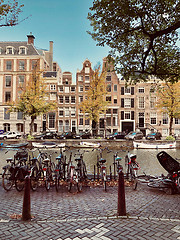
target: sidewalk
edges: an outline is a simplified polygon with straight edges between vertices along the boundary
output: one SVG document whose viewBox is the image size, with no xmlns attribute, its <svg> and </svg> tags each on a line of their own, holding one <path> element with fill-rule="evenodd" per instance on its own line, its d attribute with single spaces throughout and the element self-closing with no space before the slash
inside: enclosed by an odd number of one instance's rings
<svg viewBox="0 0 180 240">
<path fill-rule="evenodd" d="M 44 188 L 40 188 L 35 192 L 31 192 L 31 213 L 34 218 L 28 222 L 24 222 L 19 219 L 12 219 L 12 216 L 17 216 L 22 213 L 23 197 L 23 192 L 17 192 L 14 188 L 9 192 L 5 192 L 1 185 L 0 188 L 0 239 L 5 240 L 18 240 L 29 239 L 44 240 L 48 239 L 57 240 L 77 240 L 81 239 L 86 240 L 90 239 L 94 240 L 143 239 L 166 239 L 171 240 L 180 239 L 180 195 L 168 195 L 163 192 L 156 190 L 152 190 L 143 184 L 139 184 L 137 190 L 133 191 L 130 187 L 126 187 L 126 206 L 127 216 L 123 217 L 117 217 L 117 187 L 109 187 L 108 192 L 104 192 L 102 187 L 98 187 L 94 188 L 84 187 L 82 193 L 68 193 L 67 189 L 63 188 L 61 192 L 57 193 L 53 187 L 48 193 Z"/>
</svg>

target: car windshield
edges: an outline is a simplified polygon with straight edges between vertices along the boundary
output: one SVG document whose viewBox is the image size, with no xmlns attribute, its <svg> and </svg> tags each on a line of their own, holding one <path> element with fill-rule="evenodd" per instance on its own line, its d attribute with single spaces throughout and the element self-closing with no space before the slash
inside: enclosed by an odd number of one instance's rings
<svg viewBox="0 0 180 240">
<path fill-rule="evenodd" d="M 155 135 L 157 133 L 152 133 L 149 135 Z"/>
<path fill-rule="evenodd" d="M 134 132 L 130 135 L 136 135 L 136 132 Z"/>
</svg>

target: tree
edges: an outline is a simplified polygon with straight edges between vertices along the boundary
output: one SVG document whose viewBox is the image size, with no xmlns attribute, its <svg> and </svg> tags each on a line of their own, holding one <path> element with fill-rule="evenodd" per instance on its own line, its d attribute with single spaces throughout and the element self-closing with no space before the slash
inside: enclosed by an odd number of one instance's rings
<svg viewBox="0 0 180 240">
<path fill-rule="evenodd" d="M 16 102 L 12 102 L 8 105 L 10 105 L 9 112 L 18 112 L 18 111 L 23 113 L 24 117 L 27 116 L 31 117 L 30 128 L 30 135 L 32 135 L 34 123 L 36 117 L 48 112 L 56 109 L 57 103 L 48 101 L 48 93 L 46 89 L 46 85 L 44 81 L 41 77 L 42 73 L 39 69 L 38 71 L 38 66 L 35 66 L 31 75 L 29 81 L 26 82 L 26 84 L 25 88 L 21 87 L 22 92 Z"/>
<path fill-rule="evenodd" d="M 98 126 L 100 115 L 100 114 L 105 113 L 108 103 L 105 98 L 107 92 L 106 89 L 106 85 L 105 80 L 106 72 L 101 72 L 100 74 L 100 67 L 99 67 L 95 69 L 92 79 L 90 83 L 89 90 L 87 91 L 86 98 L 79 106 L 83 113 L 89 114 L 88 115 L 88 117 L 91 121 L 92 119 L 92 129 L 95 130 L 95 134 L 97 135 L 98 131 Z"/>
<path fill-rule="evenodd" d="M 180 27 L 180 19 L 179 15 L 180 11 L 180 4 L 179 0 L 121 0 L 94 0 L 93 5 L 90 9 L 91 12 L 88 15 L 93 31 L 89 33 L 99 46 L 104 46 L 105 44 L 111 48 L 110 55 L 113 59 L 115 63 L 117 72 L 121 74 L 127 81 L 131 78 L 135 83 L 141 79 L 146 80 L 149 75 L 154 75 L 161 79 L 168 79 L 168 81 L 175 82 L 179 80 L 180 72 L 179 58 L 180 54 L 179 47 L 177 46 L 178 34 L 178 30 Z"/>
<path fill-rule="evenodd" d="M 19 23 L 18 19 L 19 13 L 23 10 L 21 10 L 24 5 L 23 4 L 19 5 L 18 2 L 18 0 L 12 0 L 8 1 L 4 0 L 0 0 L 0 27 L 9 26 L 14 26 L 18 24 Z"/>
<path fill-rule="evenodd" d="M 166 113 L 168 114 L 169 118 L 169 135 L 172 135 L 172 129 L 173 119 L 176 118 L 180 118 L 180 81 L 176 83 L 172 83 L 166 82 L 159 86 L 158 85 L 157 97 L 158 95 L 157 107 L 161 109 L 161 112 Z"/>
</svg>

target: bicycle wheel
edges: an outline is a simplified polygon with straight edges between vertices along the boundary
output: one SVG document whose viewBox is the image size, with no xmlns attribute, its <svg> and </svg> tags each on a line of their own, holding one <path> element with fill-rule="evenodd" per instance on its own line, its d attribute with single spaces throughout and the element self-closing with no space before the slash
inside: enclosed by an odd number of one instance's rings
<svg viewBox="0 0 180 240">
<path fill-rule="evenodd" d="M 51 175 L 50 170 L 48 167 L 46 174 L 45 183 L 45 187 L 47 191 L 50 189 L 51 183 Z"/>
<path fill-rule="evenodd" d="M 22 169 L 19 169 L 16 175 L 15 184 L 16 190 L 20 192 L 21 191 L 24 189 L 25 181 L 23 174 Z"/>
<path fill-rule="evenodd" d="M 70 182 L 72 181 L 68 182 L 68 191 L 71 192 L 72 190 L 72 182 Z"/>
<path fill-rule="evenodd" d="M 61 185 L 60 184 L 60 180 L 61 180 L 59 176 L 56 176 L 55 179 L 55 185 L 56 191 L 57 193 L 60 189 Z"/>
<path fill-rule="evenodd" d="M 82 182 L 78 181 L 77 186 L 78 193 L 79 192 L 83 191 L 82 190 L 82 186 L 83 188 Z"/>
<path fill-rule="evenodd" d="M 38 176 L 38 169 L 35 167 L 32 171 L 32 173 L 30 179 L 31 189 L 34 191 L 36 191 L 38 187 L 38 179 L 39 181 Z"/>
<path fill-rule="evenodd" d="M 107 181 L 106 180 L 104 181 L 103 182 L 104 191 L 107 191 Z"/>
<path fill-rule="evenodd" d="M 12 175 L 9 168 L 6 168 L 2 176 L 2 184 L 3 188 L 7 191 L 11 190 L 11 189 L 13 185 L 13 180 L 11 179 L 11 175 Z"/>
</svg>

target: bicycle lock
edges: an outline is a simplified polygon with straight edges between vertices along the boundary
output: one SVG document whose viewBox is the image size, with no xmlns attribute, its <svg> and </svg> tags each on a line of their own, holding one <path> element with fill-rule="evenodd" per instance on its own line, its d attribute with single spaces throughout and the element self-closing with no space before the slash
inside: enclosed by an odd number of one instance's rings
<svg viewBox="0 0 180 240">
<path fill-rule="evenodd" d="M 24 221 L 30 220 L 31 218 L 31 210 L 30 195 L 30 176 L 26 176 L 25 179 L 25 184 L 24 195 L 23 204 L 22 219 Z"/>
<path fill-rule="evenodd" d="M 118 178 L 119 176 L 118 181 L 118 216 L 126 216 L 126 210 L 125 195 L 125 188 L 124 179 L 124 175 L 121 169 L 118 174 Z"/>
</svg>

